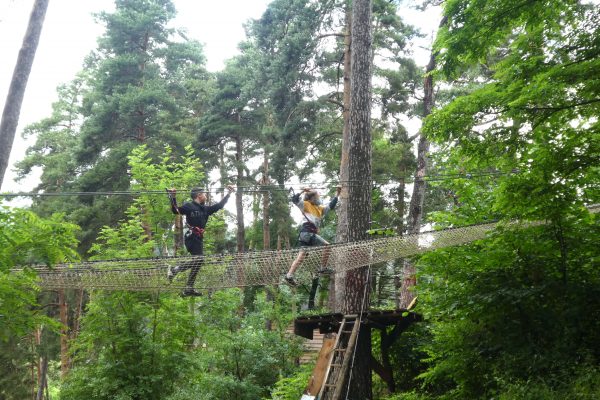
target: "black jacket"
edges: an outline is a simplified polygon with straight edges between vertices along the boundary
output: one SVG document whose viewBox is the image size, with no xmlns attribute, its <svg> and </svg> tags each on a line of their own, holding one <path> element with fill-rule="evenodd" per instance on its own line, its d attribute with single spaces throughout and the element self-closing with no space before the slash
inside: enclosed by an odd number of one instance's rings
<svg viewBox="0 0 600 400">
<path fill-rule="evenodd" d="M 175 214 L 181 214 L 186 216 L 187 225 L 204 229 L 210 215 L 222 209 L 229 198 L 231 194 L 227 194 L 221 201 L 213 205 L 208 206 L 194 202 L 186 202 L 180 207 L 173 203 L 171 205 L 172 212 Z"/>
</svg>

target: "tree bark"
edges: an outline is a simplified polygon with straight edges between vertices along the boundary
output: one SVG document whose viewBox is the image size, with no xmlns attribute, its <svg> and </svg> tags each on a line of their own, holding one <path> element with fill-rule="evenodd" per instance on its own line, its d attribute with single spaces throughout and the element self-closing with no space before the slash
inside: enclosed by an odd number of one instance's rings
<svg viewBox="0 0 600 400">
<path fill-rule="evenodd" d="M 181 215 L 175 215 L 174 234 L 174 255 L 178 255 L 181 248 L 182 250 L 184 246 L 183 225 L 183 219 Z"/>
<path fill-rule="evenodd" d="M 22 104 L 28 80 L 31 70 L 38 45 L 49 0 L 35 0 L 30 17 L 27 30 L 25 34 L 15 67 L 0 124 L 0 186 L 1 188 L 7 167 L 17 128 Z"/>
<path fill-rule="evenodd" d="M 407 228 L 408 234 L 418 234 L 421 227 L 426 186 L 425 176 L 426 176 L 428 162 L 429 142 L 421 131 L 419 137 L 417 160 L 417 169 L 415 173 L 413 191 L 409 207 L 409 212 L 407 224 Z M 406 308 L 412 301 L 416 295 L 413 289 L 416 284 L 416 271 L 413 263 L 409 259 L 404 259 L 402 274 L 403 279 L 400 297 L 400 308 Z M 433 77 L 432 73 L 436 66 L 436 52 L 432 51 L 429 62 L 426 68 L 424 83 L 424 110 L 423 119 L 427 117 L 432 111 L 434 102 L 433 83 Z M 446 17 L 443 17 L 440 23 L 440 27 L 446 23 Z"/>
<path fill-rule="evenodd" d="M 348 241 L 366 240 L 371 216 L 372 169 L 371 164 L 372 151 L 371 146 L 371 106 L 372 40 L 371 27 L 372 5 L 371 0 L 354 0 L 352 9 L 351 62 L 351 86 L 349 127 L 348 178 L 349 183 L 347 211 L 348 221 Z M 371 355 L 371 333 L 369 327 L 361 327 L 357 341 L 354 362 L 349 383 L 349 399 L 372 399 L 371 388 L 372 384 L 370 363 Z M 361 313 L 369 308 L 370 298 L 368 267 L 346 272 L 344 300 L 342 309 L 345 314 Z"/>
<path fill-rule="evenodd" d="M 396 232 L 401 237 L 404 233 L 404 225 L 405 203 L 405 196 L 406 186 L 405 179 L 406 169 L 403 165 L 400 172 L 400 183 L 398 189 L 397 200 L 396 205 L 397 213 L 399 216 L 398 223 L 396 227 Z M 400 309 L 401 305 L 402 281 L 400 273 L 403 269 L 403 259 L 394 260 L 393 268 L 394 272 L 394 297 L 396 309 Z"/>
<path fill-rule="evenodd" d="M 235 135 L 236 155 L 236 173 L 237 171 L 236 183 L 237 187 L 236 194 L 236 201 L 237 237 L 237 250 L 240 254 L 245 251 L 245 229 L 243 215 L 243 207 L 241 187 L 243 184 L 243 151 L 242 144 L 243 146 L 241 135 Z"/>
<path fill-rule="evenodd" d="M 80 323 L 83 310 L 84 294 L 84 289 L 79 289 L 76 301 L 77 307 L 74 314 L 73 319 L 73 325 L 71 330 L 69 339 L 74 340 L 78 335 L 80 328 Z"/>
<path fill-rule="evenodd" d="M 44 394 L 44 389 L 46 388 L 47 384 L 47 376 L 48 358 L 46 357 L 42 357 L 41 359 L 40 366 L 40 370 L 38 386 L 37 394 L 36 395 L 35 400 L 43 400 Z"/>
<path fill-rule="evenodd" d="M 61 371 L 61 378 L 65 377 L 69 369 L 68 338 L 69 340 L 68 323 L 69 325 L 68 316 L 68 305 L 66 301 L 65 290 L 60 288 L 58 291 L 58 295 L 59 313 L 60 321 L 62 325 L 60 329 L 60 349 Z"/>
<path fill-rule="evenodd" d="M 269 184 L 269 152 L 265 146 L 263 160 L 263 176 L 262 183 L 265 188 L 262 195 L 263 205 L 262 209 L 263 227 L 263 250 L 270 250 L 270 225 L 269 204 L 270 206 L 269 197 L 269 192 L 266 188 Z M 273 292 L 277 289 L 274 287 L 266 287 L 266 301 L 273 304 L 274 308 L 274 301 L 275 297 Z M 268 317 L 265 321 L 265 326 L 266 330 L 271 331 L 273 327 L 272 320 Z"/>
<path fill-rule="evenodd" d="M 351 26 L 352 22 L 351 7 L 347 0 L 346 5 L 344 45 L 343 97 L 343 131 L 342 146 L 339 177 L 342 190 L 339 196 L 339 204 L 337 208 L 337 219 L 336 242 L 341 243 L 348 241 L 348 217 L 347 213 L 348 197 L 348 180 L 349 174 L 348 165 L 350 142 L 349 127 L 350 105 L 351 81 Z M 333 311 L 339 311 L 337 305 L 341 305 L 343 301 L 345 278 L 345 272 L 339 272 L 333 275 L 329 285 L 329 308 Z"/>
<path fill-rule="evenodd" d="M 263 216 L 262 214 L 263 222 L 263 249 L 266 250 L 270 249 L 270 230 L 269 217 L 270 219 L 269 210 L 269 191 L 264 189 L 263 194 Z M 264 150 L 263 169 L 263 182 L 262 182 L 265 187 L 269 185 L 269 179 L 268 175 L 269 171 L 269 155 L 267 149 Z"/>
</svg>

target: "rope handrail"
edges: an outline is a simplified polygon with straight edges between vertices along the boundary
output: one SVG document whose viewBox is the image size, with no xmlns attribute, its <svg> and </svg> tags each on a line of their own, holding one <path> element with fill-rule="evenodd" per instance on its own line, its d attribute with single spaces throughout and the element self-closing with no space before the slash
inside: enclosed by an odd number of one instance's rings
<svg viewBox="0 0 600 400">
<path fill-rule="evenodd" d="M 299 249 L 271 250 L 239 253 L 198 256 L 172 257 L 122 260 L 94 261 L 56 265 L 52 268 L 38 266 L 15 268 L 14 273 L 29 268 L 34 269 L 38 275 L 40 288 L 49 290 L 62 289 L 94 289 L 144 291 L 148 290 L 177 291 L 185 287 L 187 273 L 179 274 L 171 284 L 167 278 L 167 269 L 176 265 L 193 265 L 202 264 L 196 282 L 196 288 L 202 290 L 214 290 L 235 287 L 275 285 L 280 284 L 282 277 L 298 254 Z M 297 274 L 300 281 L 308 281 L 321 267 L 322 256 L 325 249 L 330 252 L 329 265 L 334 267 L 335 273 L 343 272 L 365 266 L 413 256 L 437 249 L 469 243 L 486 237 L 499 224 L 496 222 L 486 223 L 424 232 L 416 234 L 334 244 L 324 247 L 311 247 Z M 541 221 L 527 222 L 512 221 L 502 225 L 509 227 L 527 227 L 541 225 L 546 223 Z M 588 207 L 589 212 L 596 213 L 600 211 L 600 204 Z"/>
</svg>

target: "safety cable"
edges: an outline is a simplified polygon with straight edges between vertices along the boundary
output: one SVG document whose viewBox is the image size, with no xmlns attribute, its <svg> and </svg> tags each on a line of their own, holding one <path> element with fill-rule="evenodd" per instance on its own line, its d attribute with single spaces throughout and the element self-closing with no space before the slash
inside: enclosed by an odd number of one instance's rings
<svg viewBox="0 0 600 400">
<path fill-rule="evenodd" d="M 288 192 L 290 187 L 299 188 L 304 187 L 308 187 L 319 190 L 328 190 L 337 186 L 352 187 L 363 186 L 368 181 L 349 180 L 333 180 L 322 182 L 312 182 L 288 184 L 284 187 L 277 185 L 244 185 L 235 187 L 239 192 L 247 194 L 271 192 Z M 0 193 L 0 197 L 8 198 L 13 197 L 51 197 L 74 196 L 129 196 L 152 195 L 165 195 L 164 189 L 158 190 L 125 190 L 103 191 L 84 191 L 62 192 L 8 192 Z M 512 175 L 519 172 L 511 172 L 507 173 L 499 172 L 481 172 L 479 173 L 453 174 L 439 174 L 421 177 L 416 179 L 413 177 L 404 179 L 404 183 L 412 183 L 416 181 L 425 181 L 430 182 L 469 179 L 481 177 Z M 384 180 L 378 180 L 374 179 L 369 181 L 375 185 L 381 185 L 395 184 L 399 183 L 399 179 L 390 179 Z M 227 187 L 207 187 L 205 193 L 220 194 L 227 190 Z M 187 194 L 191 189 L 174 189 L 178 192 Z"/>
</svg>

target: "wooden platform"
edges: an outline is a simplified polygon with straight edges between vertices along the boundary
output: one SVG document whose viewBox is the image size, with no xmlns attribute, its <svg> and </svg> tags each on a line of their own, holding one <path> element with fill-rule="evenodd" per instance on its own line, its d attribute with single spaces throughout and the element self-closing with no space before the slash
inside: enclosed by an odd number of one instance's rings
<svg viewBox="0 0 600 400">
<path fill-rule="evenodd" d="M 336 332 L 344 316 L 342 313 L 331 313 L 327 314 L 302 316 L 296 318 L 294 322 L 294 334 L 312 340 L 314 330 L 318 329 L 321 334 Z M 380 329 L 384 327 L 394 325 L 400 322 L 407 326 L 411 324 L 422 320 L 422 316 L 414 312 L 402 309 L 396 310 L 374 310 L 363 313 L 362 318 L 362 325 Z"/>
</svg>

